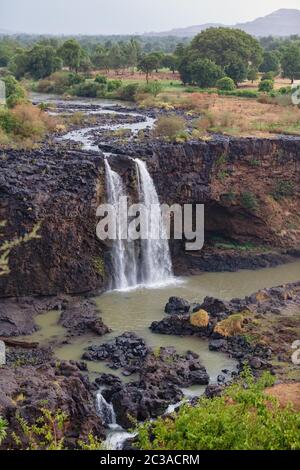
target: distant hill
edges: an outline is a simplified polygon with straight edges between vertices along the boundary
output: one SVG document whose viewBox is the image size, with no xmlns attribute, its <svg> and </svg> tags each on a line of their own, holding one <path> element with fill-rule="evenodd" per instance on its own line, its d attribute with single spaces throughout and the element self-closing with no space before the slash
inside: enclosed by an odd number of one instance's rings
<svg viewBox="0 0 300 470">
<path fill-rule="evenodd" d="M 146 36 L 166 36 L 189 37 L 194 36 L 204 30 L 213 27 L 225 26 L 240 29 L 254 36 L 260 37 L 272 35 L 273 36 L 288 36 L 296 34 L 300 35 L 300 10 L 294 9 L 280 9 L 264 17 L 258 18 L 253 21 L 228 26 L 216 23 L 211 23 L 175 29 L 168 31 L 157 33 L 147 33 Z"/>
</svg>

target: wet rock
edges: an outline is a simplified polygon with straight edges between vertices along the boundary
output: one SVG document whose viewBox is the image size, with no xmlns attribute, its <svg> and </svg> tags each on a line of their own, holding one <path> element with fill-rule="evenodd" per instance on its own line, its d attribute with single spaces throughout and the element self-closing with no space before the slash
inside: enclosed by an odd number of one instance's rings
<svg viewBox="0 0 300 470">
<path fill-rule="evenodd" d="M 204 393 L 205 397 L 210 398 L 220 397 L 222 394 L 224 390 L 224 385 L 216 384 L 211 384 L 207 386 Z"/>
<path fill-rule="evenodd" d="M 139 380 L 133 383 L 123 385 L 117 384 L 113 386 L 110 390 L 106 390 L 106 396 L 113 405 L 116 413 L 118 423 L 126 428 L 132 427 L 132 420 L 130 417 L 141 421 L 162 415 L 167 409 L 170 404 L 174 404 L 180 401 L 184 397 L 180 387 L 187 387 L 193 385 L 207 385 L 209 381 L 209 377 L 206 370 L 201 364 L 197 358 L 192 354 L 181 356 L 177 354 L 174 348 L 161 348 L 158 355 L 152 353 L 147 355 L 139 372 Z"/>
<path fill-rule="evenodd" d="M 172 314 L 184 314 L 188 312 L 189 312 L 190 306 L 189 302 L 186 300 L 182 298 L 176 297 L 171 297 L 165 307 L 165 313 Z"/>
<path fill-rule="evenodd" d="M 115 375 L 112 374 L 102 373 L 95 379 L 95 383 L 99 386 L 103 386 L 104 385 L 109 386 L 113 386 L 117 385 L 120 386 L 122 382 L 120 378 Z"/>
<path fill-rule="evenodd" d="M 80 336 L 91 332 L 97 335 L 102 336 L 110 332 L 110 330 L 103 322 L 99 315 L 95 302 L 87 299 L 75 299 L 68 302 L 60 316 L 59 323 L 68 330 L 69 333 L 73 336 Z"/>
<path fill-rule="evenodd" d="M 133 373 L 139 369 L 144 359 L 148 354 L 149 350 L 143 339 L 138 337 L 135 333 L 127 332 L 107 343 L 97 346 L 92 346 L 88 347 L 86 352 L 83 355 L 83 359 L 91 361 L 108 361 L 111 367 L 115 369 L 124 368 L 132 373 Z"/>
</svg>

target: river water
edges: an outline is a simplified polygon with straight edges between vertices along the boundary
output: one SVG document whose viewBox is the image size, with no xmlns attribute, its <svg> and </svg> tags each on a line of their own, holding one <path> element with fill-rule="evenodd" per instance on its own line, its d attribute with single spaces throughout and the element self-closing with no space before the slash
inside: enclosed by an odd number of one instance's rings
<svg viewBox="0 0 300 470">
<path fill-rule="evenodd" d="M 147 344 L 155 349 L 164 346 L 174 346 L 179 353 L 185 353 L 188 349 L 198 353 L 211 378 L 211 382 L 215 382 L 222 369 L 235 370 L 236 362 L 220 353 L 209 351 L 207 341 L 194 337 L 176 337 L 153 334 L 149 328 L 151 323 L 162 319 L 164 315 L 164 307 L 170 296 L 181 296 L 192 302 L 202 302 L 205 296 L 211 296 L 226 300 L 236 297 L 243 297 L 261 289 L 300 280 L 300 260 L 274 268 L 262 269 L 254 272 L 245 270 L 234 273 L 227 272 L 221 273 L 205 273 L 200 275 L 182 278 L 152 288 L 142 287 L 120 291 L 110 291 L 96 298 L 99 309 L 99 314 L 105 323 L 112 329 L 112 333 L 100 338 L 92 335 L 73 339 L 70 343 L 55 347 L 55 354 L 58 359 L 65 360 L 80 360 L 85 349 L 92 344 L 101 344 L 126 331 L 131 331 L 144 338 Z M 56 341 L 61 341 L 66 336 L 66 330 L 57 324 L 61 312 L 53 311 L 37 316 L 37 323 L 40 328 L 37 332 L 30 336 L 30 341 L 38 341 L 43 344 Z M 81 129 L 68 134 L 63 138 L 79 141 L 83 144 L 83 148 L 96 150 L 89 135 L 90 129 Z M 94 377 L 101 372 L 112 372 L 105 363 L 101 362 L 88 363 L 90 375 Z M 125 124 L 108 127 L 112 129 L 129 128 L 134 132 L 142 128 L 153 125 L 153 121 L 148 117 L 146 122 L 135 124 Z M 119 103 L 103 100 L 72 100 L 73 103 L 99 104 L 100 107 Z M 188 396 L 199 395 L 203 392 L 203 387 L 196 386 L 184 391 Z M 32 98 L 38 101 L 57 102 L 57 97 L 51 97 L 44 95 L 36 95 Z M 117 433 L 112 432 L 109 437 L 115 442 Z M 124 381 L 136 379 L 134 376 L 130 378 L 121 377 Z M 121 376 L 121 372 L 113 372 Z"/>
</svg>

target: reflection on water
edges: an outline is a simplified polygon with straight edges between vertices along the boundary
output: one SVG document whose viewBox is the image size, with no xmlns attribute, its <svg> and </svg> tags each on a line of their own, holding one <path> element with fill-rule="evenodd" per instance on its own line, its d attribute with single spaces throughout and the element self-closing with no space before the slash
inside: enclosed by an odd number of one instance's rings
<svg viewBox="0 0 300 470">
<path fill-rule="evenodd" d="M 190 350 L 197 352 L 213 380 L 214 380 L 221 370 L 234 367 L 234 362 L 222 354 L 208 351 L 208 342 L 195 337 L 177 337 L 152 334 L 149 327 L 152 322 L 162 319 L 164 315 L 164 306 L 170 296 L 181 296 L 193 302 L 201 302 L 205 296 L 213 296 L 228 300 L 234 297 L 244 297 L 260 289 L 300 280 L 300 262 L 298 261 L 275 268 L 265 269 L 253 272 L 245 270 L 234 273 L 208 273 L 183 279 L 181 283 L 158 288 L 149 289 L 143 288 L 127 292 L 119 292 L 115 291 L 106 293 L 96 299 L 104 322 L 114 331 L 110 334 L 100 337 L 91 336 L 74 339 L 71 344 L 67 344 L 57 348 L 55 352 L 58 358 L 69 360 L 79 360 L 86 347 L 92 344 L 101 344 L 126 331 L 133 331 L 138 335 L 144 337 L 148 345 L 154 348 L 162 346 L 174 346 L 180 354 Z M 58 312 L 49 312 L 38 317 L 37 322 L 42 329 L 30 337 L 30 340 L 48 341 L 56 337 L 62 338 L 65 334 L 65 329 L 57 325 Z M 88 364 L 90 372 L 111 372 L 104 363 L 96 362 Z"/>
</svg>

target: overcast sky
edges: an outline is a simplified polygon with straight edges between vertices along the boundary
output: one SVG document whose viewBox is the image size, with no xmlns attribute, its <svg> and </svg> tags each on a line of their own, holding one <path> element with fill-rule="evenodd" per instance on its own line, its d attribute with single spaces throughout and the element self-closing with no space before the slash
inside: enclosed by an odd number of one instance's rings
<svg viewBox="0 0 300 470">
<path fill-rule="evenodd" d="M 230 24 L 252 20 L 259 16 L 263 16 L 279 8 L 300 8 L 300 0 L 253 0 L 249 1 L 235 0 L 215 0 L 211 1 L 203 0 L 0 0 L 0 29 L 5 29 L 17 32 L 40 33 L 89 34 L 128 34 L 167 30 L 177 27 L 181 27 L 210 22 Z"/>
</svg>

